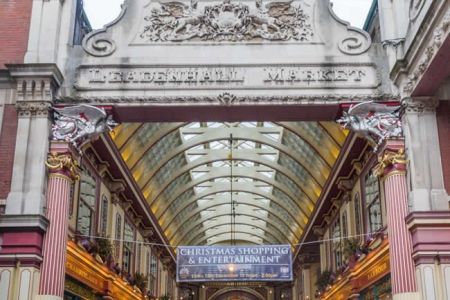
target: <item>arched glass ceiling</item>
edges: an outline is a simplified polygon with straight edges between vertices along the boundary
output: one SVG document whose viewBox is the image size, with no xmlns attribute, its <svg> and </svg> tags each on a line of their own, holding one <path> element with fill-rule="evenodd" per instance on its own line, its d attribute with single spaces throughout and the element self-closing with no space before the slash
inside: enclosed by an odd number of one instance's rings
<svg viewBox="0 0 450 300">
<path fill-rule="evenodd" d="M 120 152 L 169 241 L 173 246 L 184 245 L 207 245 L 230 244 L 232 238 L 236 243 L 263 244 L 297 243 L 300 238 L 347 135 L 335 123 L 319 122 L 274 123 L 268 122 L 245 122 L 229 123 L 209 122 L 197 123 L 126 123 L 118 127 L 111 135 Z M 233 205 L 235 209 L 235 218 L 231 218 Z"/>
</svg>

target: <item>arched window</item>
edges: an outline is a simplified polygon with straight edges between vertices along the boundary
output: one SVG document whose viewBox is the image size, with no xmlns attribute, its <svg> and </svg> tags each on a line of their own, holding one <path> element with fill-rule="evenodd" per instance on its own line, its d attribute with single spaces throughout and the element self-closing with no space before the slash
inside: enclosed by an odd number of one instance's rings
<svg viewBox="0 0 450 300">
<path fill-rule="evenodd" d="M 107 230 L 108 216 L 108 199 L 105 194 L 102 196 L 101 209 L 101 220 L 100 227 L 101 225 L 100 232 L 103 237 L 106 237 Z"/>
<path fill-rule="evenodd" d="M 380 201 L 378 177 L 371 171 L 365 176 L 365 199 L 368 227 L 371 232 L 375 232 L 383 226 L 382 215 L 381 201 Z"/>
<path fill-rule="evenodd" d="M 116 220 L 115 239 L 115 255 L 116 261 L 119 261 L 120 257 L 120 242 L 122 233 L 122 218 L 120 214 L 118 212 L 116 215 Z"/>
<path fill-rule="evenodd" d="M 96 202 L 96 180 L 95 178 L 86 167 L 81 173 L 80 182 L 80 188 L 78 208 L 77 215 L 77 229 L 82 235 L 91 236 L 94 217 L 94 213 Z"/>
<path fill-rule="evenodd" d="M 135 258 L 134 255 L 135 255 L 134 248 L 135 233 L 134 228 L 130 223 L 125 220 L 124 225 L 124 234 L 122 265 L 122 269 L 128 273 L 130 274 L 134 271 L 133 268 L 133 262 Z"/>
</svg>

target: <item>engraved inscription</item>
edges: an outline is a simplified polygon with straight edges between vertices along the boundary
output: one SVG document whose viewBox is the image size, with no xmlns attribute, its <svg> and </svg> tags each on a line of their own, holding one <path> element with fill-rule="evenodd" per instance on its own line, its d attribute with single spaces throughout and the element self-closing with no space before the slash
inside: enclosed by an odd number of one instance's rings
<svg viewBox="0 0 450 300">
<path fill-rule="evenodd" d="M 140 90 L 189 89 L 225 89 L 286 88 L 318 89 L 325 88 L 376 88 L 379 84 L 376 69 L 370 65 L 320 66 L 309 65 L 279 66 L 251 66 L 189 67 L 108 67 L 82 67 L 79 73 L 76 86 L 77 90 L 102 89 Z"/>
<path fill-rule="evenodd" d="M 110 71 L 104 71 L 100 69 L 89 69 L 90 77 L 89 83 L 146 83 L 163 84 L 167 83 L 186 84 L 213 83 L 223 83 L 244 82 L 244 75 L 241 69 L 229 68 L 193 68 L 191 69 L 176 69 L 154 70 L 132 70 L 122 71 L 118 70 Z"/>
<path fill-rule="evenodd" d="M 361 82 L 366 75 L 366 71 L 349 68 L 330 69 L 296 68 L 266 68 L 265 71 L 266 75 L 265 82 L 273 82 L 277 83 L 292 82 L 297 82 L 301 81 L 308 82 L 340 82 L 350 81 L 353 82 Z"/>
</svg>

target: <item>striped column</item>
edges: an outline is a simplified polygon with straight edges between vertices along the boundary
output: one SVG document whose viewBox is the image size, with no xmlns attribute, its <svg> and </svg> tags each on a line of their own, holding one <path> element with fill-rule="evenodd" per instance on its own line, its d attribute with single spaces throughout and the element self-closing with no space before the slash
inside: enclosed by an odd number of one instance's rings
<svg viewBox="0 0 450 300">
<path fill-rule="evenodd" d="M 406 179 L 406 161 L 404 151 L 401 147 L 404 143 L 397 143 L 391 148 L 385 148 L 379 160 L 378 166 L 376 167 L 378 175 L 383 178 L 388 224 L 388 232 L 390 248 L 390 259 L 391 273 L 392 293 L 395 299 L 416 299 L 417 286 L 415 274 L 415 265 L 412 256 L 412 241 L 405 219 L 408 214 L 408 199 Z"/>
<path fill-rule="evenodd" d="M 64 291 L 66 251 L 67 241 L 68 217 L 70 198 L 70 191 L 73 180 L 76 179 L 78 170 L 77 165 L 71 154 L 67 152 L 63 153 L 54 152 L 50 154 L 46 164 L 49 170 L 49 174 L 47 194 L 47 217 L 49 221 L 49 225 L 43 243 L 43 261 L 41 265 L 41 274 L 38 299 L 62 299 Z"/>
</svg>

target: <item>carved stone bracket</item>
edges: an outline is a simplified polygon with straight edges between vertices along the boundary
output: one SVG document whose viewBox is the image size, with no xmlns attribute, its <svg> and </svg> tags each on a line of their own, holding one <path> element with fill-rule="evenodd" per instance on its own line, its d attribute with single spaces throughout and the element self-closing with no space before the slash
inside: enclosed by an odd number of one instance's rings
<svg viewBox="0 0 450 300">
<path fill-rule="evenodd" d="M 111 130 L 118 124 L 112 120 L 112 116 L 108 115 L 107 114 L 104 109 L 100 109 L 96 107 L 82 104 L 84 105 L 71 106 L 59 109 L 54 107 L 54 123 L 52 127 L 53 140 L 70 142 L 76 149 L 80 150 L 84 144 L 97 137 L 103 133 Z"/>
<path fill-rule="evenodd" d="M 402 106 L 404 107 L 404 111 L 407 113 L 418 113 L 431 112 L 435 112 L 437 107 L 439 106 L 439 100 L 435 98 L 425 97 L 417 97 L 413 98 L 409 97 L 408 98 L 404 98 L 402 101 Z"/>
<path fill-rule="evenodd" d="M 344 112 L 344 116 L 336 121 L 341 124 L 342 124 L 344 128 L 348 128 L 354 131 L 355 133 L 368 140 L 371 145 L 373 146 L 375 151 L 382 142 L 389 138 L 398 138 L 403 136 L 403 131 L 400 119 L 400 107 L 398 106 L 394 107 L 372 102 L 365 102 L 351 107 L 348 112 Z"/>
<path fill-rule="evenodd" d="M 73 180 L 79 180 L 79 171 L 80 171 L 78 163 L 73 157 L 71 153 L 63 153 L 51 152 L 48 157 L 47 161 L 45 163 L 49 170 L 51 174 L 59 174 L 67 177 Z"/>
</svg>

